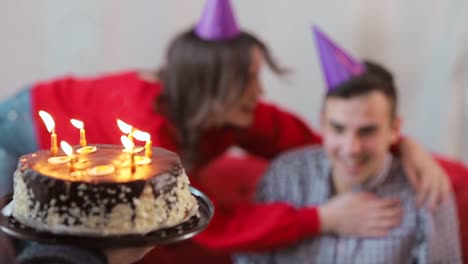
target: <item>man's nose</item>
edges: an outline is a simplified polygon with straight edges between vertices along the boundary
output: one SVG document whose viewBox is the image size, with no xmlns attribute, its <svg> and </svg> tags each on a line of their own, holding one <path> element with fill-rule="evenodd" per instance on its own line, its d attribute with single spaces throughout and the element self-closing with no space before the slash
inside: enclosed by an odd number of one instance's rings
<svg viewBox="0 0 468 264">
<path fill-rule="evenodd" d="M 346 141 L 344 145 L 344 150 L 346 154 L 351 155 L 357 154 L 361 153 L 362 149 L 362 143 L 359 137 L 355 135 L 351 135 L 346 138 Z"/>
</svg>

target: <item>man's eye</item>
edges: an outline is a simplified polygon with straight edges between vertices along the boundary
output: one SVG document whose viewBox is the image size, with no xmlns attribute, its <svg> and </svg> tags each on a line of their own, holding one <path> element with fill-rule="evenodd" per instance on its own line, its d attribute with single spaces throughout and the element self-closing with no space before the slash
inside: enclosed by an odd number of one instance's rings
<svg viewBox="0 0 468 264">
<path fill-rule="evenodd" d="M 360 130 L 359 133 L 360 137 L 369 136 L 375 133 L 378 130 L 374 127 L 368 127 L 370 128 L 365 128 Z"/>
<path fill-rule="evenodd" d="M 333 126 L 333 131 L 336 133 L 342 133 L 344 130 L 344 128 L 340 126 Z"/>
</svg>

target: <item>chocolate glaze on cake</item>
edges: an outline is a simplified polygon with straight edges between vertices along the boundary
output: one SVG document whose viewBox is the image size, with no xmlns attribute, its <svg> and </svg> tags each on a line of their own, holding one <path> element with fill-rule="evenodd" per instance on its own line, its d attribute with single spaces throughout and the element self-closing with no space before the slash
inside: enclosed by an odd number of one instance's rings
<svg viewBox="0 0 468 264">
<path fill-rule="evenodd" d="M 153 148 L 153 154 L 150 164 L 137 165 L 135 172 L 131 174 L 129 154 L 122 152 L 122 146 L 97 145 L 97 152 L 85 154 L 77 154 L 73 172 L 71 172 L 69 163 L 53 164 L 49 163 L 50 152 L 45 150 L 30 154 L 21 157 L 15 175 L 14 216 L 27 225 L 57 233 L 104 234 L 121 234 L 146 233 L 160 228 L 173 226 L 186 220 L 197 212 L 197 206 L 195 198 L 190 194 L 188 187 L 189 182 L 178 157 L 175 153 L 159 148 Z M 114 171 L 106 175 L 96 176 L 88 174 L 88 169 L 103 165 L 113 166 Z"/>
</svg>

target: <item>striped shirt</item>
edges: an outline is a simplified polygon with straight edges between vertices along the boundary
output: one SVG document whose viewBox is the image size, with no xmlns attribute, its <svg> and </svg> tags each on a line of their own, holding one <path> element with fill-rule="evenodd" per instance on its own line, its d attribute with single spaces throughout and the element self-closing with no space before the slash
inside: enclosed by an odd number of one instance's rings
<svg viewBox="0 0 468 264">
<path fill-rule="evenodd" d="M 387 162 L 387 169 L 360 186 L 359 190 L 371 192 L 381 197 L 393 197 L 401 200 L 404 212 L 401 225 L 391 230 L 387 236 L 376 238 L 355 237 L 326 234 L 304 240 L 287 248 L 275 251 L 252 254 L 234 255 L 235 264 L 262 263 L 274 264 L 287 263 L 336 263 L 340 264 L 357 263 L 361 264 L 392 263 L 425 263 L 456 264 L 461 263 L 461 252 L 459 238 L 459 230 L 456 210 L 453 198 L 448 199 L 432 213 L 424 208 L 420 208 L 415 205 L 416 194 L 409 183 L 400 162 L 389 155 Z M 257 195 L 258 202 L 265 202 L 286 201 L 298 208 L 306 206 L 317 206 L 325 203 L 334 195 L 331 183 L 331 163 L 322 148 L 308 147 L 284 154 L 273 162 L 259 184 Z"/>
</svg>

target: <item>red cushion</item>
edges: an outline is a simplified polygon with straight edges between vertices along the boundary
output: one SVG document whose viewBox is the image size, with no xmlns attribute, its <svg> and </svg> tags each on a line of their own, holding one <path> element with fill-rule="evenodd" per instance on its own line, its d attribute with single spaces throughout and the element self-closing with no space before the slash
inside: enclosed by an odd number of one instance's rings
<svg viewBox="0 0 468 264">
<path fill-rule="evenodd" d="M 463 254 L 464 252 L 464 263 L 468 263 L 468 168 L 461 163 L 438 156 L 435 157 L 439 163 L 444 169 L 449 176 L 452 183 L 453 188 L 457 205 L 458 215 L 460 227 L 460 234 L 462 249 Z"/>
<path fill-rule="evenodd" d="M 226 208 L 230 208 L 238 204 L 249 203 L 253 201 L 257 183 L 259 179 L 266 169 L 268 164 L 267 160 L 251 156 L 242 157 L 232 156 L 224 156 L 219 158 L 203 169 L 200 173 L 200 186 L 206 194 L 215 200 L 217 207 Z"/>
</svg>

